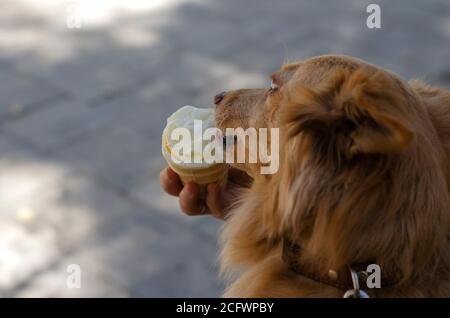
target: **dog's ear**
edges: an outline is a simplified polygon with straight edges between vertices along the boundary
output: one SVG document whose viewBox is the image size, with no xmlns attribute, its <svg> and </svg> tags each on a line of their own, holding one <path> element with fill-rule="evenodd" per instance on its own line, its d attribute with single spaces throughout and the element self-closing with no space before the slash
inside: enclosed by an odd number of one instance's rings
<svg viewBox="0 0 450 318">
<path fill-rule="evenodd" d="M 405 115 L 405 107 L 408 103 L 405 92 L 399 83 L 380 71 L 372 72 L 363 69 L 355 72 L 343 85 L 339 95 L 342 103 L 345 116 L 355 123 L 355 129 L 351 132 L 350 137 L 352 141 L 349 151 L 351 156 L 358 153 L 379 154 L 393 154 L 403 152 L 409 145 L 413 138 L 414 134 Z"/>
<path fill-rule="evenodd" d="M 413 138 L 414 134 L 407 119 L 407 94 L 399 81 L 384 72 L 363 68 L 352 72 L 344 70 L 336 73 L 327 83 L 313 89 L 304 87 L 295 87 L 295 90 L 291 90 L 286 106 L 282 112 L 282 123 L 286 124 L 288 138 L 292 137 L 301 132 L 312 133 L 312 135 L 324 137 L 339 134 L 345 136 L 346 142 L 339 143 L 346 146 L 341 151 L 346 152 L 349 157 L 359 153 L 376 154 L 391 154 L 403 152 L 408 146 Z"/>
<path fill-rule="evenodd" d="M 400 153 L 406 149 L 410 143 L 413 137 L 413 132 L 409 129 L 405 123 L 391 116 L 383 114 L 378 114 L 373 111 L 365 121 L 357 125 L 357 127 L 351 134 L 352 144 L 349 150 L 351 156 L 358 153 L 379 154 L 391 154 Z"/>
</svg>

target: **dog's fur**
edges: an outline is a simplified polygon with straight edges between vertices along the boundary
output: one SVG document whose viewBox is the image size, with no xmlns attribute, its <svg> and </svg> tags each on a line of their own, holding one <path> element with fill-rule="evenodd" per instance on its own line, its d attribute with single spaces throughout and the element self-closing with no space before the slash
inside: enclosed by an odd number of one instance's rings
<svg viewBox="0 0 450 318">
<path fill-rule="evenodd" d="M 234 279 L 224 295 L 232 297 L 342 297 L 343 291 L 296 274 L 281 259 L 281 242 L 286 238 L 302 246 L 301 261 L 326 270 L 375 259 L 384 271 L 397 273 L 398 285 L 368 291 L 372 297 L 450 297 L 450 248 L 448 235 L 450 226 L 450 91 L 428 86 L 418 81 L 406 82 L 396 75 L 381 68 L 351 57 L 330 55 L 316 57 L 297 63 L 285 65 L 272 76 L 279 88 L 273 89 L 240 90 L 229 92 L 217 106 L 216 119 L 219 128 L 234 127 L 280 127 L 280 169 L 275 175 L 263 175 L 259 173 L 260 164 L 235 164 L 254 178 L 251 187 L 245 190 L 226 221 L 222 235 L 221 265 L 224 272 Z"/>
</svg>

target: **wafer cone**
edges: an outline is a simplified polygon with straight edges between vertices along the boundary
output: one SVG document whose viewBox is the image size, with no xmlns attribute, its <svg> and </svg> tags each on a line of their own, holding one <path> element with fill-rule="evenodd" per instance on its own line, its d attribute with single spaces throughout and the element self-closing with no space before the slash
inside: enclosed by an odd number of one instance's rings
<svg viewBox="0 0 450 318">
<path fill-rule="evenodd" d="M 191 181 L 201 186 L 199 195 L 201 198 L 205 198 L 207 189 L 206 188 L 208 183 L 217 183 L 221 187 L 225 186 L 228 178 L 228 165 L 224 163 L 206 164 L 200 164 L 192 165 L 194 164 L 177 163 L 172 160 L 171 155 L 171 151 L 166 138 L 163 134 L 162 141 L 162 153 L 169 166 L 178 174 L 183 184 Z"/>
</svg>

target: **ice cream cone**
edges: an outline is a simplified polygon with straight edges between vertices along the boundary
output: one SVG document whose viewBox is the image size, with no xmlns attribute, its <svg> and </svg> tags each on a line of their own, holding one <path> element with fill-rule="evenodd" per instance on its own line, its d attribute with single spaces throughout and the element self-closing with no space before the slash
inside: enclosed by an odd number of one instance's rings
<svg viewBox="0 0 450 318">
<path fill-rule="evenodd" d="M 210 183 L 216 183 L 221 187 L 226 185 L 228 174 L 228 165 L 223 163 L 208 164 L 200 165 L 177 163 L 172 160 L 171 154 L 171 150 L 166 141 L 163 135 L 162 152 L 163 156 L 172 170 L 178 174 L 183 184 L 191 181 L 199 185 L 200 185 L 200 197 L 204 198 L 206 194 L 206 186 Z"/>
<path fill-rule="evenodd" d="M 200 197 L 205 199 L 207 183 L 216 183 L 222 187 L 226 185 L 228 174 L 228 165 L 225 163 L 208 163 L 204 162 L 198 163 L 187 163 L 174 160 L 172 156 L 172 151 L 168 137 L 169 132 L 165 129 L 162 136 L 162 154 L 168 164 L 179 176 L 183 184 L 191 181 L 199 185 L 200 185 Z"/>
</svg>

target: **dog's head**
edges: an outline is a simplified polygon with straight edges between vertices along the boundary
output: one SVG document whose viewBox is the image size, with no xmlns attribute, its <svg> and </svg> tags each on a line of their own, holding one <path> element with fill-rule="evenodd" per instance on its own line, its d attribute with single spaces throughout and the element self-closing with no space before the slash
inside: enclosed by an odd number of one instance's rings
<svg viewBox="0 0 450 318">
<path fill-rule="evenodd" d="M 359 60 L 341 56 L 321 56 L 297 63 L 285 65 L 270 77 L 270 87 L 262 89 L 245 89 L 221 93 L 216 98 L 216 121 L 220 129 L 230 128 L 281 128 L 288 139 L 301 134 L 303 139 L 308 139 L 312 146 L 306 149 L 309 155 L 333 160 L 333 164 L 337 164 L 358 154 L 387 154 L 400 153 L 408 147 L 414 136 L 412 112 L 416 112 L 417 104 L 407 86 L 396 76 Z M 252 174 L 256 171 L 250 164 L 242 168 Z"/>
<path fill-rule="evenodd" d="M 259 163 L 236 164 L 237 168 L 243 169 L 255 179 L 253 187 L 254 200 L 265 201 L 253 205 L 261 208 L 255 216 L 265 231 L 265 235 L 276 240 L 284 236 L 301 244 L 306 254 L 322 261 L 332 268 L 359 261 L 375 260 L 385 266 L 402 267 L 406 275 L 411 275 L 413 263 L 416 271 L 425 266 L 437 250 L 429 247 L 439 245 L 448 232 L 448 187 L 446 179 L 448 160 L 423 98 L 413 87 L 394 74 L 360 60 L 343 56 L 320 56 L 297 63 L 285 65 L 270 77 L 272 82 L 269 88 L 230 91 L 216 97 L 216 122 L 222 130 L 228 127 L 280 128 L 280 170 L 271 176 L 259 176 Z"/>
</svg>

